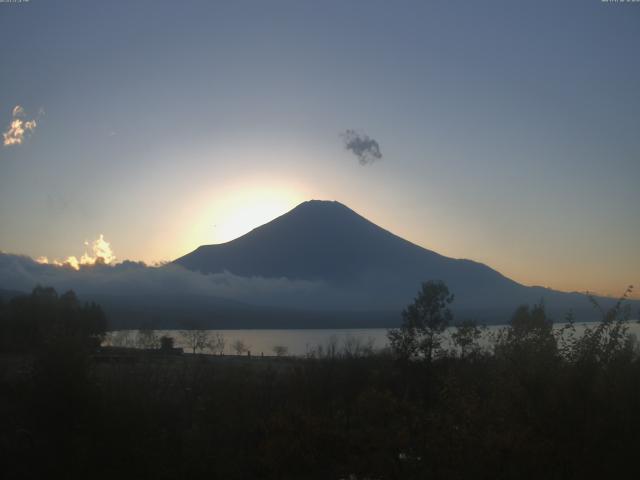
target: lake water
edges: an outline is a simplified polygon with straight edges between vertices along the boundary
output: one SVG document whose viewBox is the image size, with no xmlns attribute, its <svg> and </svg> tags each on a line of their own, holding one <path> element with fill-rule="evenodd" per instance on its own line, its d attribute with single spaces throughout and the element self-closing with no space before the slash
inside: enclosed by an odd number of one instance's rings
<svg viewBox="0 0 640 480">
<path fill-rule="evenodd" d="M 370 346 L 377 350 L 388 346 L 387 329 L 371 328 L 367 329 L 267 329 L 245 330 L 214 330 L 208 331 L 211 337 L 218 332 L 225 340 L 224 354 L 235 354 L 233 344 L 238 340 L 242 341 L 252 355 L 274 355 L 274 348 L 280 346 L 286 348 L 288 355 L 303 356 L 313 351 L 319 346 L 326 348 L 331 345 L 335 345 L 339 351 L 350 345 Z M 134 330 L 112 332 L 104 343 L 108 345 L 135 346 L 138 332 Z M 181 331 L 177 330 L 158 330 L 154 332 L 157 337 L 165 335 L 174 338 L 175 346 L 189 350 Z M 505 325 L 487 326 L 480 343 L 485 347 L 491 346 L 490 333 L 496 332 Z M 640 338 L 640 325 L 635 321 L 630 323 L 629 332 Z M 580 334 L 588 324 L 576 324 L 576 332 Z M 449 329 L 445 334 L 446 339 L 455 330 Z M 556 324 L 553 328 L 561 328 L 564 324 Z"/>
</svg>

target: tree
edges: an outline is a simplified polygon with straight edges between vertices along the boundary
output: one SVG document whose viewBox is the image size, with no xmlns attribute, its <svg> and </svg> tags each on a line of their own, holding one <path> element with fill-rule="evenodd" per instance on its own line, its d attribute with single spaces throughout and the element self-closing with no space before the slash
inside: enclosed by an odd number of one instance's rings
<svg viewBox="0 0 640 480">
<path fill-rule="evenodd" d="M 164 335 L 160 338 L 160 346 L 161 350 L 166 351 L 172 351 L 174 348 L 174 338 L 170 336 Z"/>
<path fill-rule="evenodd" d="M 365 340 L 355 336 L 349 335 L 344 339 L 342 353 L 346 358 L 356 358 L 368 356 L 373 354 L 375 341 L 372 337 Z"/>
<path fill-rule="evenodd" d="M 532 307 L 528 305 L 521 305 L 514 312 L 507 328 L 499 333 L 496 348 L 496 354 L 505 354 L 523 363 L 525 358 L 529 359 L 554 358 L 557 353 L 557 341 L 553 331 L 553 321 L 547 316 L 544 303 L 540 302 Z"/>
<path fill-rule="evenodd" d="M 187 347 L 191 349 L 193 354 L 195 354 L 199 351 L 201 352 L 209 346 L 209 331 L 202 329 L 192 329 L 181 331 L 181 335 L 186 343 Z"/>
<path fill-rule="evenodd" d="M 159 342 L 159 338 L 154 329 L 149 326 L 150 325 L 146 325 L 138 330 L 136 338 L 136 347 L 143 349 L 154 349 L 159 348 L 160 344 Z"/>
<path fill-rule="evenodd" d="M 445 283 L 441 281 L 428 281 L 422 283 L 421 288 L 413 302 L 402 312 L 403 322 L 399 329 L 390 330 L 388 334 L 392 350 L 402 358 L 409 358 L 417 356 L 421 356 L 429 362 L 440 349 L 442 341 L 442 334 L 454 317 L 448 307 L 454 300 L 454 295 L 450 293 Z"/>
<path fill-rule="evenodd" d="M 478 342 L 482 334 L 482 331 L 475 321 L 471 320 L 465 320 L 458 324 L 454 332 L 451 336 L 454 344 L 460 350 L 460 357 L 463 358 L 467 357 L 470 353 L 478 352 L 480 348 Z"/>
<path fill-rule="evenodd" d="M 627 301 L 633 290 L 634 286 L 630 285 L 611 308 L 605 310 L 593 295 L 587 294 L 589 300 L 602 316 L 601 321 L 594 326 L 587 327 L 579 338 L 574 339 L 571 346 L 570 359 L 576 362 L 596 364 L 608 364 L 617 358 L 632 355 L 635 341 L 629 333 L 629 326 L 632 314 L 630 306 Z M 576 330 L 572 321 L 569 326 L 571 330 Z"/>
<path fill-rule="evenodd" d="M 219 332 L 215 332 L 211 337 L 211 339 L 208 343 L 208 347 L 214 354 L 223 355 L 226 343 L 224 336 Z"/>
<path fill-rule="evenodd" d="M 73 344 L 80 348 L 89 350 L 97 348 L 104 338 L 106 327 L 106 318 L 101 308 L 93 303 L 81 304 L 74 292 L 70 290 L 59 297 L 54 288 L 37 286 L 30 295 L 20 295 L 12 298 L 4 308 L 4 312 L 0 317 L 0 349 L 11 351 L 33 351 L 56 342 Z"/>
<path fill-rule="evenodd" d="M 239 339 L 237 339 L 231 344 L 232 348 L 235 352 L 237 355 L 241 355 L 248 350 L 248 348 L 245 344 L 243 340 Z"/>
<path fill-rule="evenodd" d="M 510 327 L 512 328 L 513 334 L 517 339 L 524 340 L 534 337 L 540 337 L 547 338 L 552 331 L 553 321 L 547 317 L 544 303 L 542 302 L 535 305 L 530 309 L 528 305 L 523 305 L 517 308 L 510 321 Z"/>
</svg>

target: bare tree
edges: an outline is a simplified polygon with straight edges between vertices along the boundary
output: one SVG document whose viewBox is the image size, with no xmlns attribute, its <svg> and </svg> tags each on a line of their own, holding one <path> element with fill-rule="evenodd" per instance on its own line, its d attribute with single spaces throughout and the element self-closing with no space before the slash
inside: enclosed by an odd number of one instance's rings
<svg viewBox="0 0 640 480">
<path fill-rule="evenodd" d="M 210 341 L 209 331 L 202 329 L 192 329 L 180 331 L 183 338 L 185 343 L 189 349 L 191 349 L 193 354 L 195 354 L 199 351 L 200 352 L 209 347 Z"/>
<path fill-rule="evenodd" d="M 248 348 L 244 342 L 244 341 L 240 339 L 236 339 L 232 344 L 231 346 L 237 355 L 242 355 L 244 352 L 248 351 Z"/>
<path fill-rule="evenodd" d="M 211 352 L 218 355 L 223 355 L 226 343 L 224 336 L 220 332 L 216 332 L 210 336 L 210 340 L 207 346 Z"/>
<path fill-rule="evenodd" d="M 343 355 L 348 358 L 355 358 L 369 356 L 373 354 L 375 340 L 370 337 L 366 340 L 364 340 L 356 336 L 348 335 L 344 340 L 342 352 Z"/>
<path fill-rule="evenodd" d="M 309 358 L 334 358 L 339 355 L 338 346 L 338 339 L 336 335 L 331 335 L 325 344 L 318 344 L 314 346 L 310 347 L 307 344 L 307 349 L 306 356 Z"/>
</svg>

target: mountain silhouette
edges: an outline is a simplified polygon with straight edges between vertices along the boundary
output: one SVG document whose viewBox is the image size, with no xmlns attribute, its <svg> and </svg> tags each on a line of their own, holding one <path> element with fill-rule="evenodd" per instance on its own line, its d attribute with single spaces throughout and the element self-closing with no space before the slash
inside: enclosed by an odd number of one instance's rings
<svg viewBox="0 0 640 480">
<path fill-rule="evenodd" d="M 519 284 L 482 263 L 446 257 L 405 240 L 376 225 L 340 203 L 332 201 L 307 201 L 279 217 L 228 243 L 203 246 L 169 264 L 154 268 L 128 261 L 112 266 L 96 266 L 76 272 L 67 268 L 40 264 L 25 256 L 0 253 L 0 301 L 5 302 L 43 282 L 64 291 L 74 289 L 82 300 L 98 302 L 105 310 L 111 328 L 137 328 L 148 325 L 158 328 L 183 328 L 185 322 L 213 328 L 352 328 L 397 326 L 401 320 L 401 312 L 414 298 L 423 281 L 443 280 L 456 297 L 452 306 L 457 320 L 469 319 L 496 324 L 507 322 L 518 306 L 543 301 L 550 316 L 560 322 L 571 309 L 577 321 L 599 320 L 599 314 L 584 294 L 560 292 L 545 288 Z M 615 299 L 598 297 L 597 301 L 607 310 Z M 629 301 L 633 312 L 639 311 L 640 301 Z"/>
<path fill-rule="evenodd" d="M 333 292 L 321 298 L 307 299 L 309 305 L 295 304 L 297 308 L 318 307 L 354 310 L 398 310 L 411 301 L 423 280 L 444 280 L 456 297 L 455 304 L 458 309 L 473 311 L 474 316 L 488 319 L 498 314 L 502 319 L 519 304 L 537 302 L 543 299 L 549 309 L 565 312 L 569 309 L 591 311 L 583 294 L 559 292 L 539 287 L 527 287 L 508 278 L 484 264 L 469 260 L 449 258 L 414 244 L 376 225 L 339 202 L 312 200 L 299 205 L 289 212 L 232 241 L 222 244 L 202 246 L 174 262 L 186 268 L 204 273 L 230 272 L 240 276 L 295 279 L 320 282 Z"/>
</svg>

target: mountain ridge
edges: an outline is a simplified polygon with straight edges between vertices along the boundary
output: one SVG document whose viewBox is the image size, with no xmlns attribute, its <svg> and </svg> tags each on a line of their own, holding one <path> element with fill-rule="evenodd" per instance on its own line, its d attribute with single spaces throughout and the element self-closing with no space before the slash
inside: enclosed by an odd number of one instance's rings
<svg viewBox="0 0 640 480">
<path fill-rule="evenodd" d="M 300 204 L 288 212 L 234 240 L 222 244 L 204 245 L 174 261 L 188 269 L 208 273 L 227 271 L 237 275 L 271 278 L 283 278 L 320 281 L 343 293 L 341 303 L 332 304 L 330 298 L 326 299 L 327 306 L 352 309 L 399 310 L 412 300 L 422 281 L 438 279 L 444 281 L 456 296 L 455 306 L 462 309 L 483 311 L 508 310 L 524 303 L 532 303 L 544 300 L 551 309 L 576 309 L 587 303 L 583 295 L 556 291 L 543 287 L 522 285 L 483 263 L 468 259 L 450 258 L 411 242 L 375 224 L 340 202 L 321 200 L 310 200 Z"/>
</svg>

